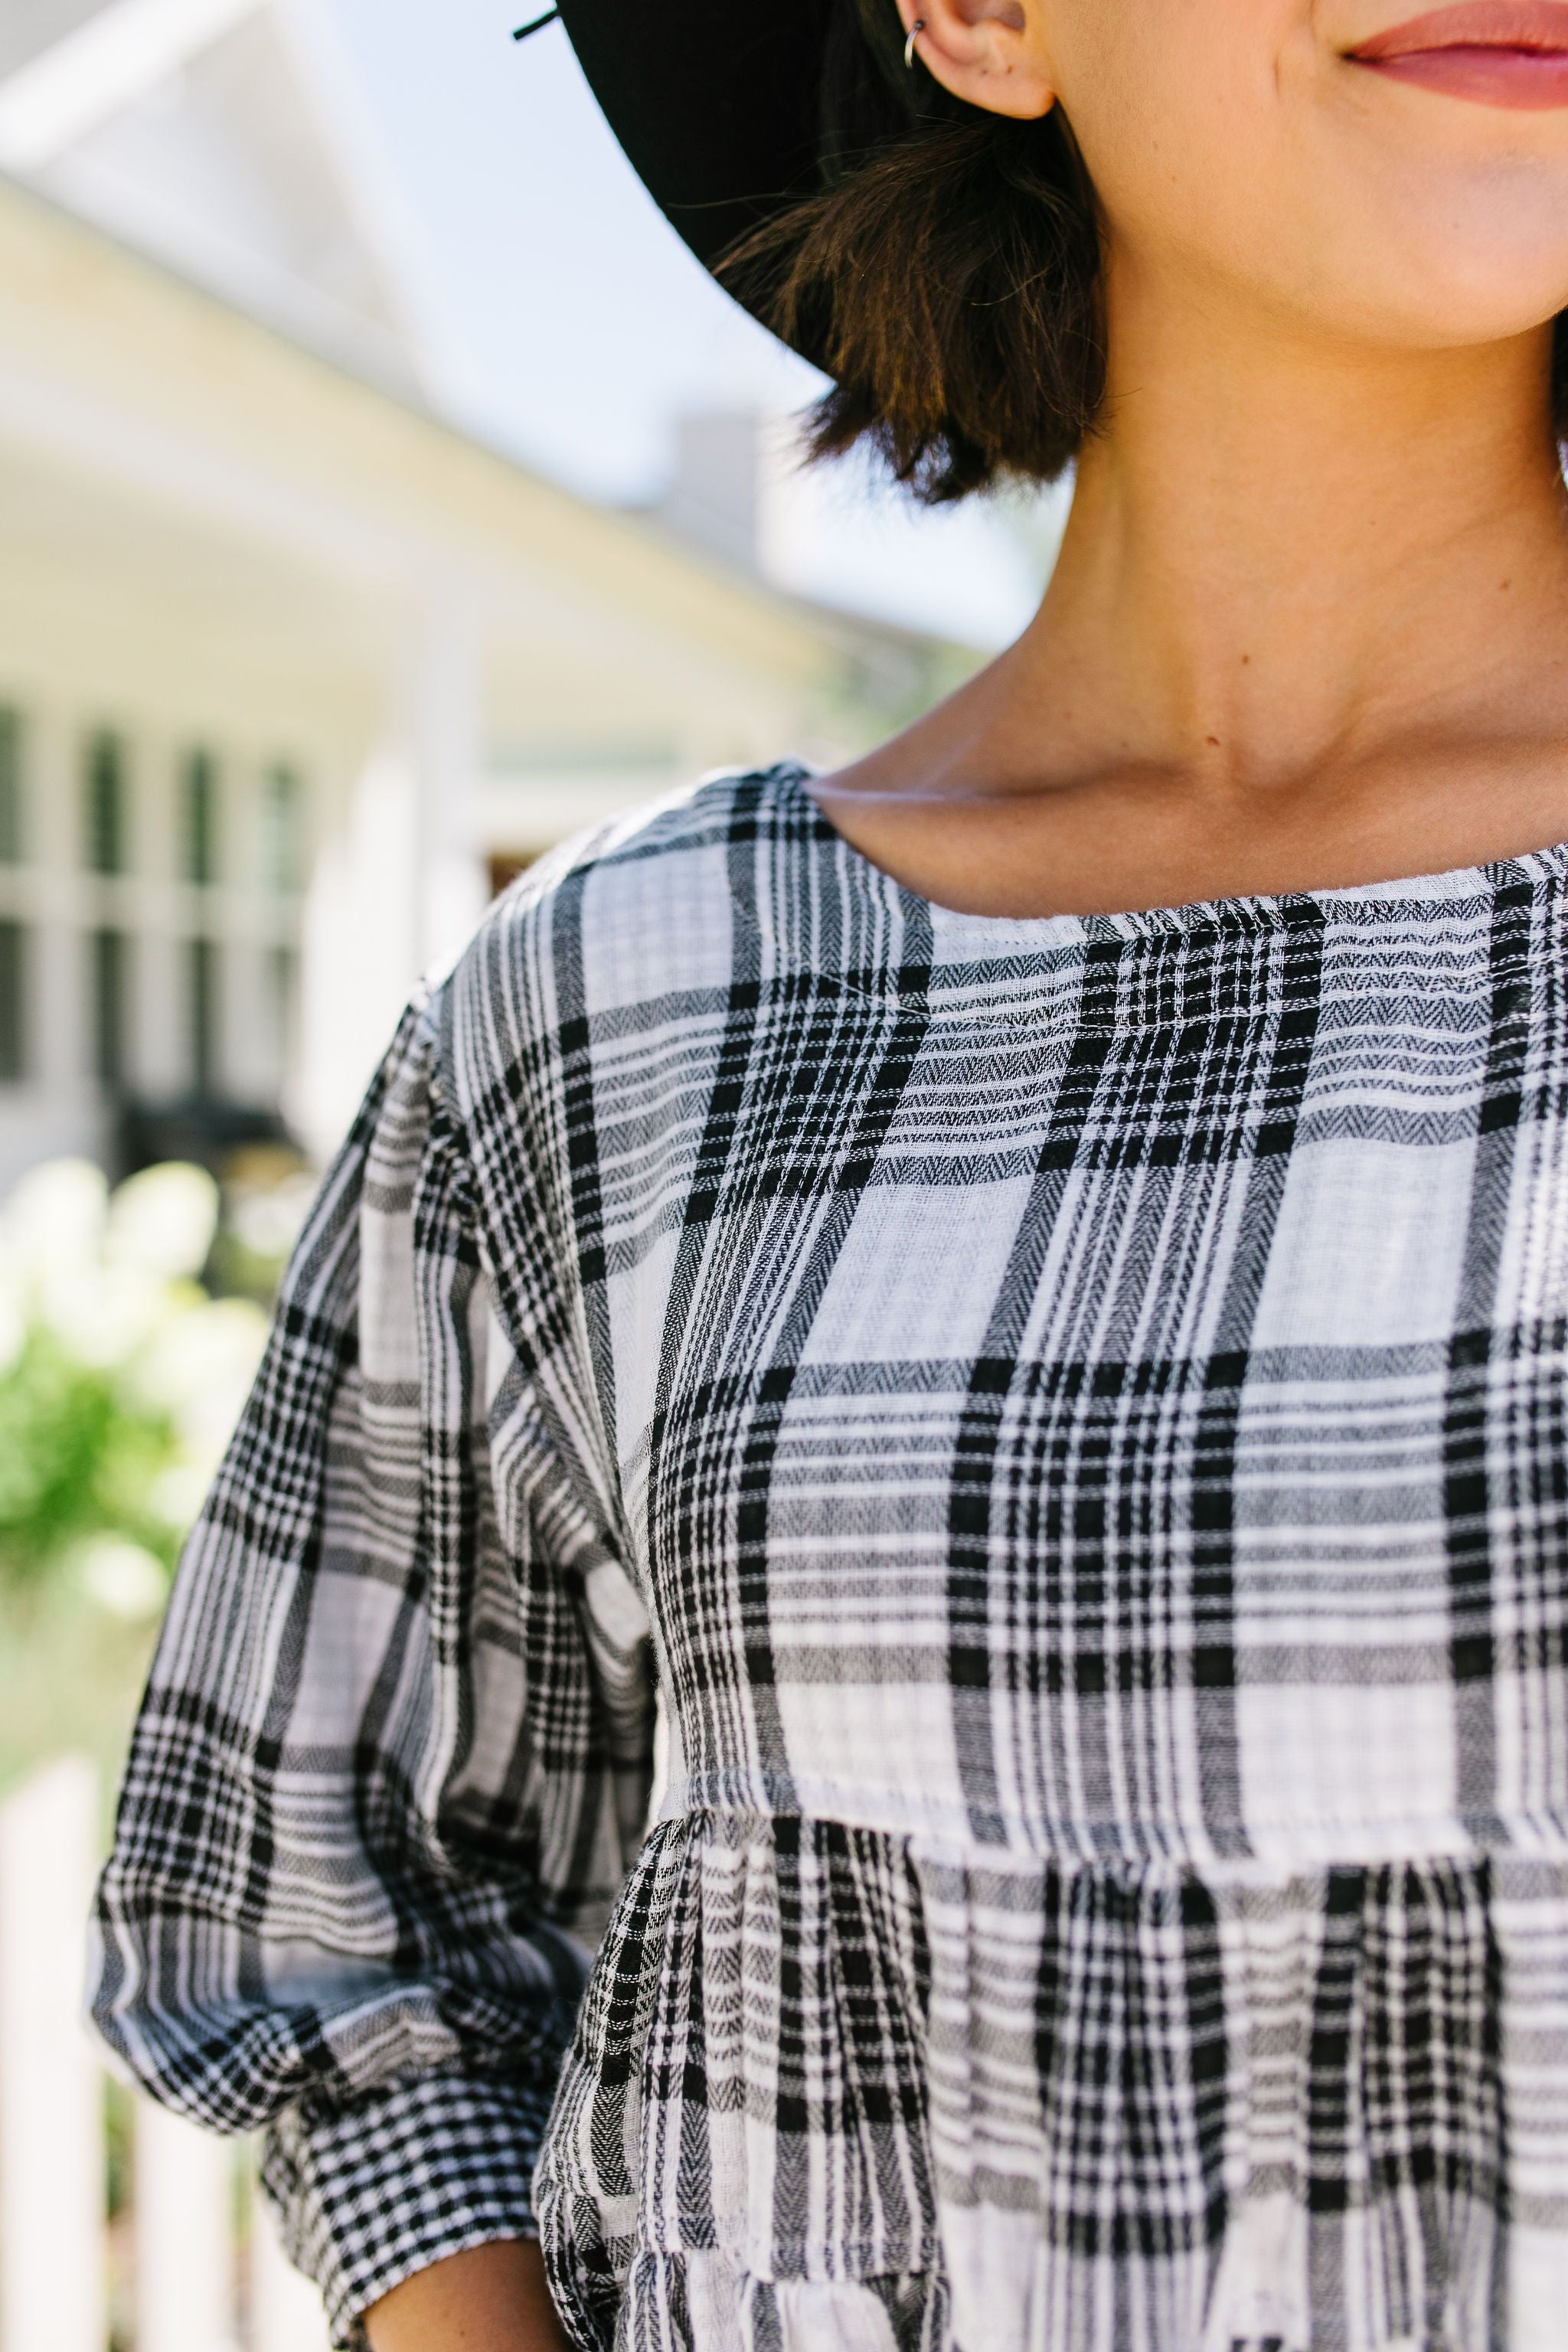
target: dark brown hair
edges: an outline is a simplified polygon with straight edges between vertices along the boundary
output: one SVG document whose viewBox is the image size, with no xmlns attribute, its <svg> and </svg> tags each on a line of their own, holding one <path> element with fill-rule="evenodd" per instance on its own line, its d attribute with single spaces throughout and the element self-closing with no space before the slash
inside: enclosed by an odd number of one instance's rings
<svg viewBox="0 0 1568 2352">
<path fill-rule="evenodd" d="M 819 189 L 733 247 L 719 274 L 787 340 L 815 351 L 835 383 L 814 413 L 807 444 L 813 457 L 839 456 L 864 439 L 879 451 L 896 478 L 927 504 L 952 501 L 1008 476 L 1050 482 L 1061 474 L 1094 427 L 1104 398 L 1105 360 L 1100 289 L 1100 239 L 1092 189 L 1060 109 L 1036 121 L 1004 119 L 952 99 L 921 67 L 903 68 L 901 27 L 892 0 L 834 0 L 823 64 Z M 1552 395 L 1559 439 L 1568 439 L 1568 312 L 1556 321 Z"/>
</svg>

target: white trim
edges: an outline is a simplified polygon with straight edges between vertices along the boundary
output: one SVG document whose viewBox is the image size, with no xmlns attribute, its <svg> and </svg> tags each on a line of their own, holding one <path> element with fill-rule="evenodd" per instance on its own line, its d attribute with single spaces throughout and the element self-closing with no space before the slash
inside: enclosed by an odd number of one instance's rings
<svg viewBox="0 0 1568 2352">
<path fill-rule="evenodd" d="M 0 1805 L 0 2331 L 17 2352 L 100 2352 L 107 2339 L 101 2092 L 97 2056 L 79 2014 L 83 1988 L 83 1923 L 88 1919 L 98 1845 L 98 1785 L 93 1767 L 83 1758 L 65 1757 L 40 1769 Z"/>
<path fill-rule="evenodd" d="M 234 2314 L 232 2223 L 235 2158 L 232 2146 L 215 2134 L 146 2100 L 137 2100 L 134 2112 L 134 2226 L 137 2336 L 153 2352 L 238 2352 Z"/>
<path fill-rule="evenodd" d="M 8 356 L 0 371 L 0 443 L 13 441 L 79 469 L 91 481 L 117 481 L 174 512 L 217 523 L 302 557 L 332 574 L 374 588 L 401 583 L 431 551 L 424 535 L 365 510 L 365 503 L 332 499 L 289 471 L 201 443 L 187 428 L 82 388 L 56 373 L 35 372 Z"/>
<path fill-rule="evenodd" d="M 110 0 L 96 15 L 0 83 L 0 167 L 20 173 L 37 173 L 244 21 L 266 8 L 296 75 L 316 133 L 354 225 L 378 272 L 394 313 L 389 333 L 423 390 L 457 382 L 461 367 L 438 289 L 438 270 L 425 230 L 398 184 L 340 38 L 319 7 L 295 0 Z M 224 278 L 242 305 L 253 292 L 243 272 Z"/>
<path fill-rule="evenodd" d="M 338 24 L 318 0 L 271 0 L 272 21 L 296 73 L 321 142 L 331 159 L 350 215 L 379 272 L 405 343 L 405 355 L 422 391 L 437 404 L 449 405 L 463 372 L 464 358 L 441 288 L 441 268 L 424 217 L 402 184 Z"/>
<path fill-rule="evenodd" d="M 263 0 L 110 0 L 110 4 L 0 84 L 0 164 L 17 172 L 37 171 L 255 12 Z"/>
</svg>

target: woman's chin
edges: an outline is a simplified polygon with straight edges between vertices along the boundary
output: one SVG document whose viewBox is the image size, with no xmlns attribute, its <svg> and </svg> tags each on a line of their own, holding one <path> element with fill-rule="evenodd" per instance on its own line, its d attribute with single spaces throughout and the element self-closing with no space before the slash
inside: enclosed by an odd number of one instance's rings
<svg viewBox="0 0 1568 2352">
<path fill-rule="evenodd" d="M 1398 158 L 1337 190 L 1333 220 L 1318 219 L 1298 240 L 1305 301 L 1328 334 L 1347 331 L 1396 346 L 1438 350 L 1508 341 L 1534 331 L 1568 306 L 1568 159 L 1559 172 L 1448 170 L 1426 158 L 1424 169 Z"/>
</svg>

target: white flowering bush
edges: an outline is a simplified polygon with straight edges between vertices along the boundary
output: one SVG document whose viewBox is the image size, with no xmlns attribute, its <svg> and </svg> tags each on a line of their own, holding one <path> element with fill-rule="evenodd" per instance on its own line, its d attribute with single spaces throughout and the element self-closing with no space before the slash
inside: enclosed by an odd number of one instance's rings
<svg viewBox="0 0 1568 2352">
<path fill-rule="evenodd" d="M 178 1550 L 211 1477 L 255 1371 L 266 1332 L 266 1314 L 252 1299 L 211 1297 L 199 1282 L 216 1233 L 220 1200 L 214 1181 L 198 1167 L 176 1162 L 148 1169 L 110 1192 L 100 1170 L 85 1160 L 56 1160 L 28 1173 L 0 1205 L 0 1587 L 16 1601 L 64 1585 L 95 1611 L 134 1623 L 158 1615 Z"/>
</svg>

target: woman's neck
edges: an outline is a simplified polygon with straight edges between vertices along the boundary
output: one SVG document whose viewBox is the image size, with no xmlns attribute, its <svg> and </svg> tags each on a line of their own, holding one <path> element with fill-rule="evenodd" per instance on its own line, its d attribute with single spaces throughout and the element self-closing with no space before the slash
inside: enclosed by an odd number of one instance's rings
<svg viewBox="0 0 1568 2352">
<path fill-rule="evenodd" d="M 1252 334 L 1227 350 L 1222 325 L 1201 334 L 1127 339 L 1134 354 L 1109 390 L 1106 431 L 1085 449 L 1061 557 L 1039 616 L 1018 649 L 1019 719 L 1036 695 L 1116 710 L 1130 752 L 1158 762 L 1224 768 L 1238 782 L 1307 783 L 1325 767 L 1415 730 L 1471 724 L 1484 713 L 1502 677 L 1532 675 L 1545 643 L 1568 654 L 1568 530 L 1550 429 L 1545 338 L 1447 354 L 1301 352 Z"/>
<path fill-rule="evenodd" d="M 906 734 L 816 789 L 828 815 L 863 853 L 930 898 L 981 912 L 1079 912 L 1388 878 L 1489 859 L 1568 837 L 1568 520 L 1550 431 L 1547 331 L 1485 350 L 1438 353 L 1292 349 L 1288 332 L 1229 334 L 1216 305 L 1160 331 L 1122 320 L 1102 431 L 1084 450 L 1063 550 L 1038 616 L 1014 647 Z"/>
</svg>

